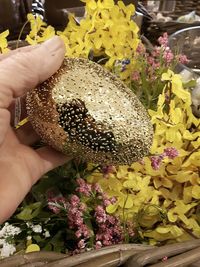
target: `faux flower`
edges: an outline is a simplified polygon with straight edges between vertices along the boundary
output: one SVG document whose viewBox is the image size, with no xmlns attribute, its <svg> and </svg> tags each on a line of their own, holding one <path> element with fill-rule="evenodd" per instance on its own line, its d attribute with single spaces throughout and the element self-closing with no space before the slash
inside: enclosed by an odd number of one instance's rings
<svg viewBox="0 0 200 267">
<path fill-rule="evenodd" d="M 144 105 L 145 105 L 147 109 L 156 109 L 159 95 L 162 93 L 163 87 L 163 81 L 170 80 L 170 71 L 174 70 L 177 63 L 186 63 L 187 59 L 184 55 L 180 54 L 174 54 L 168 46 L 168 34 L 164 33 L 158 40 L 160 46 L 156 46 L 151 49 L 147 49 L 141 44 L 137 47 L 135 58 L 136 64 L 134 65 L 134 69 L 131 76 L 131 82 L 130 87 L 139 98 Z M 176 79 L 177 75 L 178 74 L 174 74 L 172 78 L 173 80 L 173 86 L 180 86 L 181 83 L 180 78 Z M 179 84 L 175 84 L 178 80 Z"/>
<path fill-rule="evenodd" d="M 69 22 L 64 32 L 59 33 L 60 36 L 68 40 L 66 55 L 73 57 L 84 57 L 88 58 L 90 54 L 94 57 L 100 57 L 106 60 L 105 66 L 110 69 L 112 69 L 116 61 L 119 60 L 128 59 L 132 64 L 129 65 L 121 76 L 121 78 L 126 79 L 130 78 L 130 70 L 134 61 L 134 55 L 138 45 L 140 42 L 138 36 L 138 28 L 135 22 L 131 18 L 136 10 L 132 4 L 127 6 L 120 0 L 116 5 L 113 0 L 106 1 L 96 0 L 86 0 L 86 9 L 86 13 L 85 17 L 81 21 L 79 26 L 72 15 L 69 18 Z"/>
<path fill-rule="evenodd" d="M 53 27 L 51 26 L 47 26 L 45 22 L 42 20 L 40 16 L 35 16 L 32 14 L 28 14 L 27 17 L 28 21 L 30 24 L 31 29 L 30 33 L 26 36 L 26 40 L 29 44 L 34 45 L 45 41 L 49 39 L 55 35 L 55 31 Z"/>
<path fill-rule="evenodd" d="M 194 238 L 200 238 L 199 215 L 198 217 L 200 194 L 199 174 L 200 154 L 200 121 L 192 114 L 191 103 L 191 96 L 189 92 L 183 88 L 182 77 L 169 70 L 162 75 L 163 85 L 163 91 L 158 100 L 157 111 L 149 110 L 154 128 L 154 141 L 151 150 L 153 156 L 144 158 L 142 162 L 138 162 L 134 163 L 130 166 L 119 166 L 116 173 L 111 173 L 106 180 L 100 173 L 91 175 L 88 179 L 91 182 L 98 182 L 102 187 L 103 191 L 110 196 L 116 197 L 117 201 L 106 208 L 107 212 L 111 214 L 119 215 L 122 221 L 133 221 L 136 230 L 142 240 L 149 241 L 149 244 L 159 244 L 159 242 L 178 242 Z"/>
<path fill-rule="evenodd" d="M 6 39 L 9 34 L 9 30 L 7 30 L 1 33 L 0 34 L 0 53 L 5 53 L 9 51 L 8 46 L 8 44 L 7 39 Z"/>
</svg>

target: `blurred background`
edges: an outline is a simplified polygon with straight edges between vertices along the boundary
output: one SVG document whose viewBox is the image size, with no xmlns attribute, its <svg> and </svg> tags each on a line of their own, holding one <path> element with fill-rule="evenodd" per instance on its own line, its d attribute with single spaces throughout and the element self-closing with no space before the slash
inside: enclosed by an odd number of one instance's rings
<svg viewBox="0 0 200 267">
<path fill-rule="evenodd" d="M 31 12 L 39 14 L 44 17 L 47 22 L 53 26 L 59 29 L 66 26 L 67 20 L 67 10 L 72 9 L 77 12 L 81 12 L 83 10 L 80 8 L 76 8 L 84 5 L 84 3 L 78 0 L 45 0 L 47 1 L 41 0 L 0 0 L 0 32 L 1 32 L 7 29 L 10 29 L 11 34 L 10 38 L 15 39 L 23 25 L 26 21 L 26 15 Z M 128 4 L 131 3 L 137 4 L 137 0 L 124 0 L 124 3 Z"/>
<path fill-rule="evenodd" d="M 166 31 L 170 35 L 181 29 L 193 26 L 197 26 L 200 25 L 200 0 L 157 0 L 153 1 L 145 0 L 122 0 L 126 4 L 134 3 L 137 13 L 132 17 L 140 27 L 140 31 L 151 43 L 155 44 L 158 37 Z M 64 29 L 68 20 L 68 12 L 74 12 L 76 16 L 79 20 L 84 14 L 84 3 L 79 0 L 0 0 L 0 32 L 9 29 L 10 31 L 9 40 L 13 40 L 18 39 L 19 34 L 23 26 L 27 20 L 27 14 L 32 12 L 33 14 L 41 16 L 47 23 L 53 26 L 58 30 Z M 21 38 L 23 39 L 29 31 L 29 25 L 27 25 L 23 31 Z"/>
</svg>

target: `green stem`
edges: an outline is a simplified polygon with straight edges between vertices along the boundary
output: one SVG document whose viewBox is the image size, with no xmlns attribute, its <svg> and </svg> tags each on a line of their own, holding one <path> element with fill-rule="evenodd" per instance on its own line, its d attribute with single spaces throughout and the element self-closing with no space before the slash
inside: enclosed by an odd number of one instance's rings
<svg viewBox="0 0 200 267">
<path fill-rule="evenodd" d="M 27 20 L 22 27 L 21 31 L 20 32 L 17 40 L 16 49 L 19 47 L 19 42 L 21 38 L 23 32 L 26 26 L 29 22 L 28 20 Z"/>
</svg>

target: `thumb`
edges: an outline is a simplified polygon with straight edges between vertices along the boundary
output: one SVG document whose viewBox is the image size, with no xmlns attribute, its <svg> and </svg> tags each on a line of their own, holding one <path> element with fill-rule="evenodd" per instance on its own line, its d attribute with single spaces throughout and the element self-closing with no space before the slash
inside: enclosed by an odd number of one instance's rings
<svg viewBox="0 0 200 267">
<path fill-rule="evenodd" d="M 53 38 L 38 46 L 31 50 L 23 49 L 18 53 L 15 53 L 1 61 L 0 62 L 0 108 L 8 108 L 11 103 L 13 99 L 24 94 L 27 90 L 33 88 L 38 84 L 44 81 L 56 72 L 61 65 L 64 58 L 65 51 L 65 47 L 63 41 L 58 37 L 53 37 Z"/>
</svg>

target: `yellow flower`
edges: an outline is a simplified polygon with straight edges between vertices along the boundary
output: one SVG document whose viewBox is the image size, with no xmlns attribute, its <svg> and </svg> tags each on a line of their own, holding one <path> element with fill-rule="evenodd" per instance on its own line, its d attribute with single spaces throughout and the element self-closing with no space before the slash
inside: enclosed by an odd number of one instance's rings
<svg viewBox="0 0 200 267">
<path fill-rule="evenodd" d="M 0 53 L 5 53 L 9 51 L 8 47 L 7 49 L 8 43 L 6 38 L 9 34 L 9 30 L 7 30 L 1 33 L 0 34 Z"/>
<path fill-rule="evenodd" d="M 190 93 L 186 91 L 183 87 L 182 81 L 181 80 L 181 76 L 177 74 L 174 74 L 174 72 L 170 70 L 168 70 L 167 73 L 162 74 L 162 81 L 166 81 L 171 82 L 172 88 L 172 92 L 176 94 L 179 98 L 185 101 L 189 101 L 190 105 L 191 104 L 191 100 Z"/>
<path fill-rule="evenodd" d="M 55 35 L 55 31 L 53 27 L 51 26 L 47 26 L 45 22 L 43 22 L 41 18 L 38 16 L 35 17 L 33 14 L 29 14 L 28 13 L 27 18 L 30 24 L 31 29 L 30 33 L 26 36 L 26 40 L 29 44 L 34 45 L 38 43 L 41 43 L 49 39 Z"/>
<path fill-rule="evenodd" d="M 88 9 L 93 10 L 97 9 L 97 8 L 101 9 L 108 8 L 112 8 L 110 7 L 114 6 L 114 1 L 112 0 L 97 0 L 99 1 L 91 0 L 80 0 L 85 3 L 86 3 L 86 7 L 88 7 Z"/>
<path fill-rule="evenodd" d="M 30 244 L 26 249 L 26 251 L 24 252 L 28 253 L 32 252 L 36 252 L 40 251 L 40 247 L 36 244 Z"/>
<path fill-rule="evenodd" d="M 106 181 L 101 174 L 95 177 L 95 181 L 103 185 L 103 189 L 111 196 L 118 198 L 116 203 L 107 207 L 107 212 L 119 215 L 122 221 L 133 220 L 136 225 L 138 224 L 138 230 L 141 238 L 149 241 L 149 244 L 156 244 L 161 241 L 170 242 L 181 242 L 193 238 L 193 236 L 200 237 L 200 233 L 198 205 L 200 198 L 200 182 L 199 177 L 200 155 L 200 120 L 192 115 L 191 102 L 191 97 L 189 93 L 183 89 L 181 77 L 169 70 L 162 78 L 166 83 L 163 93 L 159 97 L 157 111 L 148 110 L 154 127 L 154 139 L 151 152 L 155 154 L 162 154 L 166 147 L 174 147 L 178 150 L 179 154 L 175 159 L 164 159 L 159 170 L 153 170 L 151 164 L 151 160 L 147 157 L 140 162 L 133 163 L 131 166 L 119 166 L 116 173 L 112 174 Z M 172 98 L 167 107 L 165 96 L 166 90 L 172 90 Z M 125 202 L 126 198 L 128 201 L 125 208 Z M 144 207 L 153 207 L 149 210 Z"/>
<path fill-rule="evenodd" d="M 132 63 L 128 65 L 126 71 L 120 74 L 122 79 L 128 81 L 133 68 L 134 60 L 134 54 L 139 43 L 138 33 L 139 29 L 136 24 L 131 18 L 135 11 L 134 5 L 125 6 L 121 0 L 115 5 L 113 0 L 106 0 L 102 1 L 98 0 L 83 0 L 86 4 L 86 16 L 81 21 L 78 26 L 72 14 L 69 18 L 69 23 L 63 33 L 59 33 L 59 35 L 67 37 L 69 41 L 69 46 L 67 50 L 67 56 L 74 57 L 83 57 L 88 58 L 90 52 L 95 57 L 102 57 L 107 60 L 105 65 L 108 69 L 112 70 L 116 61 L 117 60 L 130 59 Z"/>
</svg>

